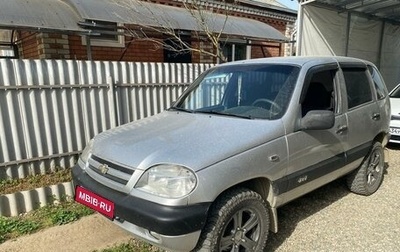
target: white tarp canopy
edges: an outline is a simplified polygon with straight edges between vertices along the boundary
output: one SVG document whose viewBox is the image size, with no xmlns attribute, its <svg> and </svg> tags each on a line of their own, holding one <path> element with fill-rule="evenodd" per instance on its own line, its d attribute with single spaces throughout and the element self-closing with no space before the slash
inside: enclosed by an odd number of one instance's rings
<svg viewBox="0 0 400 252">
<path fill-rule="evenodd" d="M 368 60 L 376 64 L 381 71 L 389 90 L 400 82 L 400 20 L 398 20 L 400 15 L 400 9 L 395 9 L 400 7 L 399 1 L 389 0 L 384 1 L 368 0 L 361 1 L 351 0 L 334 1 L 326 0 L 315 0 L 313 1 L 302 1 L 299 7 L 298 20 L 298 32 L 297 55 L 332 55 L 356 57 Z"/>
</svg>

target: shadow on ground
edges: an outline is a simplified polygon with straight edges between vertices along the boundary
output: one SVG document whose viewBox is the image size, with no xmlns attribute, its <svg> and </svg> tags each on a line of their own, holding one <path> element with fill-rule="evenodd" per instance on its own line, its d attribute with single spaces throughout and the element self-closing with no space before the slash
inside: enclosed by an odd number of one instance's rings
<svg viewBox="0 0 400 252">
<path fill-rule="evenodd" d="M 341 178 L 310 193 L 289 203 L 289 204 L 283 206 L 278 209 L 278 226 L 279 230 L 276 234 L 271 232 L 267 243 L 268 243 L 265 251 L 274 251 L 282 245 L 286 239 L 290 237 L 299 222 L 316 213 L 349 194 L 350 192 L 347 187 L 345 179 Z"/>
<path fill-rule="evenodd" d="M 297 224 L 303 220 L 315 214 L 339 200 L 352 192 L 350 192 L 346 184 L 346 178 L 344 177 L 334 181 L 283 206 L 278 209 L 278 226 L 279 230 L 277 234 L 270 232 L 267 244 L 266 251 L 275 251 L 289 238 L 296 228 Z M 400 150 L 400 144 L 388 144 L 388 148 L 391 150 Z M 385 163 L 385 174 L 388 174 L 387 170 L 389 167 L 389 163 Z M 386 161 L 388 161 L 388 157 L 386 157 Z"/>
<path fill-rule="evenodd" d="M 388 148 L 391 150 L 400 150 L 400 144 L 390 143 L 388 143 L 387 145 L 387 149 Z"/>
</svg>

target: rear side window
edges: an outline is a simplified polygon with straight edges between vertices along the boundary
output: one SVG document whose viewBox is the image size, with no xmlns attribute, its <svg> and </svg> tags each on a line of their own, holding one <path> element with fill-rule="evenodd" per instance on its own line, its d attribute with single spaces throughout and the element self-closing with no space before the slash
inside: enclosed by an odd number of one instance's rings
<svg viewBox="0 0 400 252">
<path fill-rule="evenodd" d="M 366 69 L 360 68 L 344 68 L 343 71 L 346 84 L 347 95 L 348 101 L 348 108 L 350 109 L 367 102 L 372 101 L 372 94 L 370 85 L 369 80 Z"/>
<path fill-rule="evenodd" d="M 372 66 L 368 66 L 368 68 L 373 79 L 378 99 L 382 99 L 386 97 L 388 93 L 388 92 L 382 77 L 381 76 L 379 72 L 376 68 Z"/>
</svg>

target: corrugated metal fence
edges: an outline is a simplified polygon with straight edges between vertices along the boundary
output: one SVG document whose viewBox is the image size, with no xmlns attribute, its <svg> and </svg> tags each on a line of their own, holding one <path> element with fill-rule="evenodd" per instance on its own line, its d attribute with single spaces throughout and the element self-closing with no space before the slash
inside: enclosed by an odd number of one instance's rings
<svg viewBox="0 0 400 252">
<path fill-rule="evenodd" d="M 95 135 L 110 128 L 158 113 L 167 108 L 198 75 L 212 65 L 206 64 L 133 63 L 129 62 L 109 62 L 58 60 L 22 60 L 0 59 L 0 179 L 15 178 L 23 178 L 29 175 L 45 173 L 58 167 L 69 167 L 74 165 L 79 154 L 89 140 Z"/>
</svg>

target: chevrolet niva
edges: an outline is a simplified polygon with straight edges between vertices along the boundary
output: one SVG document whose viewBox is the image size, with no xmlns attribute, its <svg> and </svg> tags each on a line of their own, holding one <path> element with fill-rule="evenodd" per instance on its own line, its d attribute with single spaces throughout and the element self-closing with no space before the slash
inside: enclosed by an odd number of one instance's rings
<svg viewBox="0 0 400 252">
<path fill-rule="evenodd" d="M 278 208 L 287 203 L 342 176 L 347 176 L 347 182 L 351 191 L 363 195 L 373 194 L 382 183 L 384 171 L 384 149 L 389 137 L 390 104 L 387 90 L 379 72 L 372 63 L 359 59 L 343 57 L 281 57 L 241 61 L 219 65 L 204 72 L 169 109 L 157 115 L 112 129 L 95 136 L 85 148 L 72 172 L 75 189 L 75 200 L 98 211 L 135 236 L 159 247 L 174 251 L 261 251 L 265 248 L 269 231 L 278 232 Z"/>
</svg>

